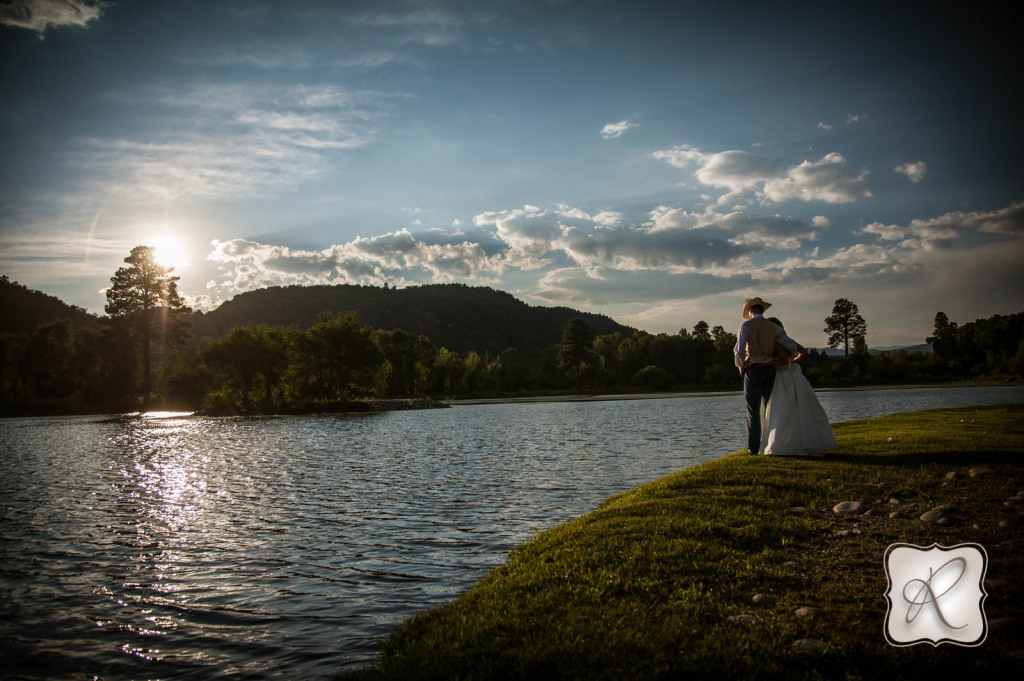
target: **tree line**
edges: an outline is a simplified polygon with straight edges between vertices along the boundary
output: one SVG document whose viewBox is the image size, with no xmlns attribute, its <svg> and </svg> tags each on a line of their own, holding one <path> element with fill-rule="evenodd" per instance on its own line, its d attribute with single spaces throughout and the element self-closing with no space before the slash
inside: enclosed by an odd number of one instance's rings
<svg viewBox="0 0 1024 681">
<path fill-rule="evenodd" d="M 98 328 L 74 326 L 68 318 L 42 324 L 30 334 L 0 333 L 0 404 L 5 412 L 60 411 L 128 411 L 142 408 L 203 409 L 213 413 L 283 413 L 334 409 L 366 399 L 534 394 L 558 391 L 617 392 L 686 389 L 738 389 L 740 377 L 732 361 L 736 335 L 704 321 L 673 334 L 632 331 L 592 336 L 587 322 L 574 318 L 565 327 L 561 342 L 529 349 L 509 347 L 499 352 L 456 351 L 434 345 L 428 337 L 401 329 L 380 329 L 361 324 L 356 314 L 324 314 L 308 329 L 260 324 L 237 325 L 220 338 L 187 344 L 187 308 L 178 294 L 172 269 L 156 264 L 152 249 L 139 246 L 111 279 L 106 312 Z M 814 351 L 803 363 L 806 377 L 817 387 L 943 381 L 986 376 L 1024 376 L 1024 312 L 958 325 L 939 312 L 930 338 L 935 352 L 869 352 L 864 339 L 867 325 L 852 302 L 841 298 L 825 322 L 830 346 L 845 349 L 841 358 Z"/>
</svg>

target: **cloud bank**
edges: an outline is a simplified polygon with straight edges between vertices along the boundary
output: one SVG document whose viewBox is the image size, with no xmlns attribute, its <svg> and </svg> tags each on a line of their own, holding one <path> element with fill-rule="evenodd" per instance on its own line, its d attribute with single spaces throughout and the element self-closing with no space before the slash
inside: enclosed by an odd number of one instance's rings
<svg viewBox="0 0 1024 681">
<path fill-rule="evenodd" d="M 1012 279 L 1024 250 L 1024 201 L 995 211 L 955 212 L 902 225 L 871 224 L 859 232 L 862 241 L 823 252 L 814 242 L 830 222 L 822 216 L 806 221 L 783 216 L 713 211 L 693 212 L 677 207 L 657 206 L 641 225 L 603 224 L 602 211 L 587 211 L 562 204 L 546 209 L 535 206 L 485 212 L 474 217 L 471 231 L 451 233 L 439 229 L 416 235 L 405 229 L 369 238 L 359 238 L 318 251 L 294 250 L 281 246 L 240 239 L 214 242 L 209 258 L 221 271 L 198 304 L 209 307 L 236 293 L 268 285 L 345 283 L 406 285 L 454 281 L 511 288 L 510 282 L 520 282 L 517 295 L 536 303 L 598 308 L 614 305 L 625 322 L 671 328 L 690 305 L 700 301 L 706 318 L 713 301 L 722 300 L 726 315 L 734 298 L 766 291 L 826 309 L 835 298 L 854 295 L 869 313 L 869 300 L 898 288 L 908 300 L 931 300 L 939 291 L 959 287 L 966 272 L 985 272 L 988 278 Z"/>
<path fill-rule="evenodd" d="M 217 265 L 221 274 L 207 285 L 212 302 L 251 288 L 270 285 L 329 283 L 390 284 L 461 281 L 490 285 L 513 273 L 536 273 L 547 282 L 539 287 L 550 292 L 565 287 L 552 285 L 554 271 L 564 280 L 584 281 L 569 272 L 582 272 L 589 281 L 618 281 L 632 274 L 659 279 L 684 275 L 692 282 L 700 282 L 700 290 L 716 290 L 723 285 L 713 280 L 734 281 L 737 276 L 749 281 L 744 271 L 753 256 L 799 248 L 828 226 L 827 220 L 816 218 L 809 222 L 777 215 L 755 216 L 737 212 L 722 213 L 709 210 L 698 213 L 667 206 L 655 207 L 642 224 L 621 224 L 621 214 L 608 210 L 587 211 L 560 203 L 549 210 L 533 206 L 480 213 L 474 217 L 471 233 L 431 230 L 415 236 L 408 228 L 369 238 L 361 237 L 317 251 L 293 250 L 286 247 L 241 239 L 215 241 L 208 259 Z"/>
</svg>

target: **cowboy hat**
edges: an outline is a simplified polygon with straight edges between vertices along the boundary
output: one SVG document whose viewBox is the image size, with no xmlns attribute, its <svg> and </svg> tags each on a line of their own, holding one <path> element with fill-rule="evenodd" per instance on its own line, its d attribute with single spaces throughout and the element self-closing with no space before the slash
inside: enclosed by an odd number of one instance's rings
<svg viewBox="0 0 1024 681">
<path fill-rule="evenodd" d="M 750 313 L 750 307 L 757 305 L 761 305 L 765 311 L 772 305 L 764 301 L 759 297 L 744 300 L 742 307 L 742 316 L 749 319 L 753 316 Z"/>
</svg>

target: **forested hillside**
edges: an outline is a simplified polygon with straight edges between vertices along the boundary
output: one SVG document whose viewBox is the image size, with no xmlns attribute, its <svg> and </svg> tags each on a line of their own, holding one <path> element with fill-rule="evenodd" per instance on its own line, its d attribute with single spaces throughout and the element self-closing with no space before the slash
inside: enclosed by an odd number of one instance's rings
<svg viewBox="0 0 1024 681">
<path fill-rule="evenodd" d="M 577 311 L 569 308 L 530 306 L 507 293 L 484 287 L 471 287 L 460 284 L 437 284 L 396 289 L 351 285 L 274 287 L 243 293 L 206 314 L 196 313 L 192 318 L 192 337 L 196 340 L 221 338 L 234 327 L 252 324 L 287 327 L 293 324 L 305 330 L 316 324 L 322 312 L 341 314 L 356 313 L 360 324 L 380 329 L 401 329 L 413 334 L 427 336 L 434 345 L 461 353 L 469 351 L 498 353 L 510 347 L 533 351 L 558 342 L 569 320 L 579 317 L 586 322 L 594 336 L 635 331 L 605 316 Z"/>
<path fill-rule="evenodd" d="M 271 288 L 242 294 L 208 314 L 192 314 L 185 305 L 167 306 L 177 295 L 172 274 L 150 265 L 156 274 L 145 290 L 127 289 L 121 299 L 108 293 L 108 315 L 101 318 L 3 278 L 0 282 L 0 320 L 0 414 L 120 412 L 163 407 L 225 414 L 296 413 L 350 408 L 354 400 L 534 394 L 552 391 L 612 392 L 710 388 L 739 390 L 741 383 L 734 364 L 735 334 L 702 321 L 671 335 L 627 328 L 606 317 L 563 308 L 533 307 L 493 289 L 453 284 L 396 289 L 349 286 Z M 1024 376 L 1024 313 L 994 316 L 959 325 L 940 311 L 928 339 L 935 352 L 882 351 L 874 355 L 859 336 L 848 357 L 812 351 L 802 362 L 804 373 L 815 387 L 936 382 L 979 379 L 1013 381 Z M 109 300 L 141 301 L 151 295 L 164 305 L 136 306 L 119 315 Z M 145 265 L 152 253 L 140 246 L 132 257 Z M 115 279 L 138 280 L 119 270 Z"/>
<path fill-rule="evenodd" d="M 74 327 L 96 328 L 99 320 L 82 308 L 67 304 L 58 298 L 11 281 L 6 275 L 1 275 L 0 281 L 0 333 L 23 334 L 32 334 L 40 324 L 51 322 L 63 318 L 69 319 Z"/>
</svg>

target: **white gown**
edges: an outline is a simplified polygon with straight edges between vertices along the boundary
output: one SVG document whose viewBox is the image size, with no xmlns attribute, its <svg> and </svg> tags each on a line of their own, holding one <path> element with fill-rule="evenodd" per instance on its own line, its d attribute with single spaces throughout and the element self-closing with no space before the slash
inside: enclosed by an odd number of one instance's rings
<svg viewBox="0 0 1024 681">
<path fill-rule="evenodd" d="M 777 367 L 776 377 L 764 417 L 760 453 L 778 456 L 807 456 L 839 448 L 826 414 L 799 365 L 791 363 L 788 367 Z"/>
</svg>

